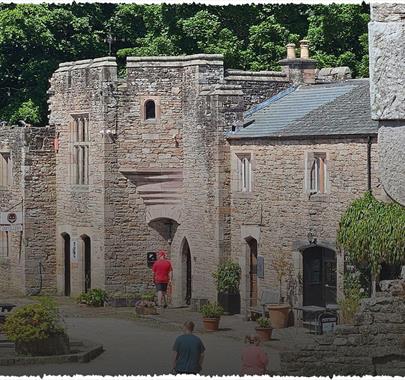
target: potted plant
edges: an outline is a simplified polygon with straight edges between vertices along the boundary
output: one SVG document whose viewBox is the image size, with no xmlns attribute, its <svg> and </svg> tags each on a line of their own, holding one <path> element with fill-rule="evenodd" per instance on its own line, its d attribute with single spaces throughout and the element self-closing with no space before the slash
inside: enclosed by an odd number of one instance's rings
<svg viewBox="0 0 405 380">
<path fill-rule="evenodd" d="M 273 261 L 273 269 L 275 270 L 277 279 L 279 284 L 279 304 L 273 304 L 268 306 L 269 316 L 272 322 L 273 328 L 284 328 L 287 326 L 288 318 L 290 310 L 290 305 L 284 301 L 285 299 L 282 294 L 282 285 L 284 277 L 289 274 L 292 269 L 291 264 L 284 253 L 280 252 L 274 256 Z"/>
<path fill-rule="evenodd" d="M 157 312 L 155 300 L 155 294 L 151 292 L 147 292 L 141 295 L 141 300 L 137 301 L 135 304 L 135 310 L 137 314 L 142 315 L 154 315 L 158 314 Z"/>
<path fill-rule="evenodd" d="M 272 328 L 270 319 L 265 317 L 261 317 L 256 320 L 258 325 L 255 329 L 258 335 L 262 341 L 269 341 L 271 338 L 273 328 Z"/>
<path fill-rule="evenodd" d="M 59 312 L 54 302 L 48 299 L 41 299 L 39 304 L 30 304 L 16 309 L 11 315 L 7 316 L 4 326 L 4 332 L 9 340 L 15 343 L 15 351 L 19 354 L 35 356 L 64 355 L 70 352 L 68 335 L 67 337 Z"/>
<path fill-rule="evenodd" d="M 240 314 L 240 297 L 239 288 L 241 276 L 241 270 L 240 265 L 230 260 L 227 260 L 219 265 L 217 269 L 213 274 L 217 289 L 218 293 L 218 303 L 224 308 L 224 313 L 229 314 Z"/>
<path fill-rule="evenodd" d="M 81 293 L 78 298 L 77 301 L 78 303 L 88 305 L 88 306 L 99 307 L 104 306 L 107 300 L 107 294 L 104 290 L 96 288 L 92 289 L 86 293 L 86 292 Z"/>
<path fill-rule="evenodd" d="M 212 303 L 208 302 L 208 303 L 202 306 L 201 307 L 200 311 L 203 317 L 203 322 L 204 328 L 208 331 L 217 331 L 219 327 L 220 318 L 223 313 L 224 313 L 224 308 L 223 310 L 222 306 L 217 303 Z"/>
</svg>

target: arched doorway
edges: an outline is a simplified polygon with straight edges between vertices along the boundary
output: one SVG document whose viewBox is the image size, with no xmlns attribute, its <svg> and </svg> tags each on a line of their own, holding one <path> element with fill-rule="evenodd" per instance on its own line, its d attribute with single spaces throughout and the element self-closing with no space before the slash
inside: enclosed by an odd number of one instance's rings
<svg viewBox="0 0 405 380">
<path fill-rule="evenodd" d="M 190 305 L 192 294 L 192 273 L 191 254 L 189 245 L 187 239 L 184 239 L 183 243 L 182 252 L 182 292 L 184 300 L 187 305 Z"/>
<path fill-rule="evenodd" d="M 70 235 L 66 233 L 62 234 L 64 247 L 63 251 L 64 257 L 64 295 L 66 296 L 70 296 L 71 290 L 71 281 L 70 260 Z"/>
<path fill-rule="evenodd" d="M 251 308 L 257 306 L 258 293 L 257 276 L 257 263 L 258 247 L 257 240 L 253 238 L 246 239 L 248 246 L 249 273 L 249 300 L 250 298 L 249 304 Z"/>
<path fill-rule="evenodd" d="M 314 246 L 306 249 L 303 252 L 303 306 L 317 306 L 324 307 L 327 305 L 336 304 L 337 284 L 337 275 L 336 270 L 337 266 L 336 257 L 336 253 L 330 249 L 318 246 Z"/>
<path fill-rule="evenodd" d="M 84 251 L 84 276 L 85 288 L 85 292 L 88 292 L 91 288 L 91 240 L 89 236 L 85 235 L 83 236 L 82 236 Z"/>
</svg>

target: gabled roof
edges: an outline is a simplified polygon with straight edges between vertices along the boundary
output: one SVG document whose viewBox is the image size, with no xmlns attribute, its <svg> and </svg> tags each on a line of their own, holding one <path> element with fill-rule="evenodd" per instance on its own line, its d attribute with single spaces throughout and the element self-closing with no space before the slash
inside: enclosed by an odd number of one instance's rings
<svg viewBox="0 0 405 380">
<path fill-rule="evenodd" d="M 325 84 L 304 85 L 297 87 L 292 87 L 256 106 L 246 112 L 244 121 L 246 127 L 227 134 L 227 138 L 252 138 L 269 137 L 280 138 L 287 137 L 359 135 L 376 134 L 378 129 L 378 123 L 371 119 L 369 88 L 369 79 L 358 79 Z"/>
</svg>

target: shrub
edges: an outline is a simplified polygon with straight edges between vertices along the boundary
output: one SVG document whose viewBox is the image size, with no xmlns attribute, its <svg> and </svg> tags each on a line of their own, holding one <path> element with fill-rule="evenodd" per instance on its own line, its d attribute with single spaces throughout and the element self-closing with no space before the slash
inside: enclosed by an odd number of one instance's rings
<svg viewBox="0 0 405 380">
<path fill-rule="evenodd" d="M 204 305 L 203 305 L 200 310 L 201 313 L 204 318 L 218 318 L 224 313 L 224 309 L 219 304 L 215 303 L 208 303 Z"/>
<path fill-rule="evenodd" d="M 155 294 L 152 292 L 146 292 L 141 295 L 141 300 L 146 301 L 148 301 L 153 302 L 155 299 Z"/>
<path fill-rule="evenodd" d="M 104 306 L 105 303 L 107 299 L 107 294 L 104 290 L 96 288 L 95 288 L 86 293 L 81 293 L 78 298 L 78 302 L 84 304 L 86 304 L 90 306 L 99 307 Z"/>
<path fill-rule="evenodd" d="M 36 340 L 41 340 L 46 339 L 53 335 L 64 334 L 65 330 L 56 304 L 51 299 L 41 299 L 39 304 L 31 304 L 18 308 L 10 315 L 6 319 L 4 326 L 4 331 L 8 339 L 14 342 L 30 342 Z"/>
<path fill-rule="evenodd" d="M 239 264 L 235 263 L 230 260 L 228 260 L 223 263 L 219 265 L 217 270 L 213 274 L 214 279 L 217 287 L 217 291 L 221 293 L 226 292 L 232 292 L 234 293 L 239 291 L 239 288 L 241 276 L 241 269 Z"/>
<path fill-rule="evenodd" d="M 261 317 L 257 319 L 257 322 L 260 328 L 271 328 L 271 322 L 269 318 L 263 317 Z"/>
</svg>

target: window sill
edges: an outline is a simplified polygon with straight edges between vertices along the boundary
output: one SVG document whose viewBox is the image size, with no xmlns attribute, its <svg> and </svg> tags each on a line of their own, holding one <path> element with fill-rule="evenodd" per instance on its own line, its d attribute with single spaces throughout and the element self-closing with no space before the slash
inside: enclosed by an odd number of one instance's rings
<svg viewBox="0 0 405 380">
<path fill-rule="evenodd" d="M 145 124 L 157 124 L 159 121 L 159 119 L 144 119 L 143 122 Z"/>
<path fill-rule="evenodd" d="M 330 196 L 330 193 L 306 193 L 307 197 L 308 195 L 308 200 L 317 201 L 328 200 Z"/>
<path fill-rule="evenodd" d="M 253 191 L 248 192 L 234 191 L 233 194 L 232 193 L 234 199 L 252 199 L 256 196 L 255 195 Z"/>
<path fill-rule="evenodd" d="M 89 190 L 89 185 L 85 185 L 73 184 L 75 185 L 71 185 L 71 189 L 78 192 L 88 192 Z"/>
</svg>

